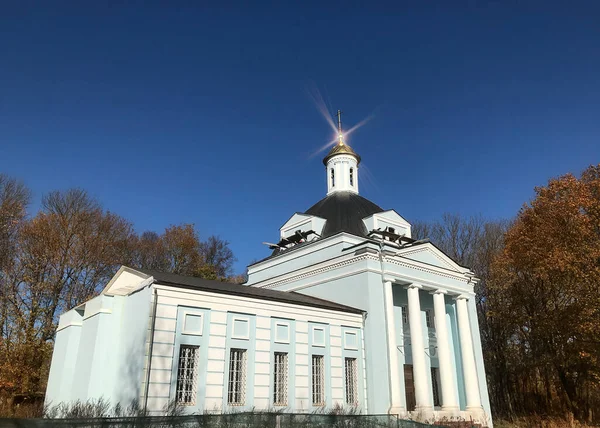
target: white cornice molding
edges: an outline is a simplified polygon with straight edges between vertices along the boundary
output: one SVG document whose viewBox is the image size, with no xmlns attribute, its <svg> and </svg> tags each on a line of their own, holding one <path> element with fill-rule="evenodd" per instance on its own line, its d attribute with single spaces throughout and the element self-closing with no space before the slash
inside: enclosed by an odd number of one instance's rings
<svg viewBox="0 0 600 428">
<path fill-rule="evenodd" d="M 112 310 L 107 308 L 100 308 L 95 311 L 85 315 L 84 316 L 82 319 L 84 321 L 90 318 L 100 314 L 112 314 Z"/>
<path fill-rule="evenodd" d="M 287 253 L 285 251 L 281 254 L 273 258 L 269 258 L 250 266 L 249 269 L 249 274 L 254 274 L 281 264 L 288 262 L 292 259 L 301 257 L 316 251 L 320 251 L 339 244 L 347 243 L 351 245 L 354 245 L 363 241 L 365 239 L 343 232 L 342 233 L 318 240 L 307 245 L 303 248 L 297 249 L 290 248 Z M 250 285 L 254 286 L 254 283 Z"/>
<path fill-rule="evenodd" d="M 427 251 L 434 256 L 451 270 L 463 274 L 470 272 L 469 268 L 462 266 L 457 263 L 436 247 L 431 242 L 427 242 L 415 247 L 409 247 L 405 249 L 400 249 L 396 254 L 397 256 L 404 257 L 422 252 Z"/>
<path fill-rule="evenodd" d="M 57 329 L 56 330 L 57 332 L 72 326 L 75 327 L 82 327 L 82 322 L 76 321 L 72 321 L 63 325 L 59 325 Z"/>
<path fill-rule="evenodd" d="M 264 288 L 276 288 L 348 266 L 364 261 L 380 262 L 377 254 L 365 252 L 358 255 L 350 254 L 341 256 L 307 267 L 253 284 L 252 286 Z M 403 281 L 420 283 L 430 288 L 441 288 L 456 293 L 471 293 L 472 287 L 465 275 L 455 273 L 442 269 L 435 269 L 428 265 L 417 262 L 410 263 L 403 260 L 398 260 L 385 256 L 384 261 L 394 266 L 398 266 L 459 281 L 464 283 L 465 288 L 458 287 L 434 280 L 425 280 L 416 276 L 410 275 L 410 272 L 402 272 L 391 270 L 389 265 L 384 270 L 384 275 L 388 275 Z M 286 291 L 294 291 L 365 272 L 370 272 L 381 274 L 381 269 L 371 268 L 367 266 L 358 268 L 351 271 L 291 288 Z"/>
<path fill-rule="evenodd" d="M 267 288 L 272 288 L 287 284 L 291 282 L 295 282 L 333 270 L 343 267 L 365 260 L 369 258 L 367 254 L 362 254 L 358 256 L 351 254 L 342 259 L 332 263 L 332 260 L 339 259 L 339 257 L 305 268 L 267 280 L 263 281 L 264 285 L 257 285 L 262 283 L 260 282 L 252 285 L 256 287 Z M 276 278 L 280 278 L 279 280 L 271 281 Z M 331 281 L 330 277 L 327 281 Z"/>
</svg>

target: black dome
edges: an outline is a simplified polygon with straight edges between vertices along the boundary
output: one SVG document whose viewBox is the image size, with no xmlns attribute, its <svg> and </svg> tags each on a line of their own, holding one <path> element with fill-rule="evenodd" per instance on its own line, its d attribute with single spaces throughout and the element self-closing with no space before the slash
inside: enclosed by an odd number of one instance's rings
<svg viewBox="0 0 600 428">
<path fill-rule="evenodd" d="M 358 236 L 367 237 L 368 231 L 363 222 L 362 219 L 376 213 L 383 212 L 384 210 L 372 202 L 353 192 L 342 192 L 338 191 L 327 196 L 308 209 L 305 214 L 316 216 L 327 220 L 321 235 L 322 239 L 323 238 L 342 232 L 346 232 Z"/>
</svg>

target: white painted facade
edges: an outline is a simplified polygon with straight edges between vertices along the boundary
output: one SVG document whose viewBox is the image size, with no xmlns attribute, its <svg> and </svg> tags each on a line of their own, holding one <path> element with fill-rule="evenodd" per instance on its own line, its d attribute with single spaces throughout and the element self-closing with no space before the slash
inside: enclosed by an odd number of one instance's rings
<svg viewBox="0 0 600 428">
<path fill-rule="evenodd" d="M 490 409 L 478 325 L 474 290 L 477 280 L 469 268 L 460 266 L 429 242 L 411 240 L 411 224 L 393 210 L 385 211 L 358 195 L 358 166 L 361 159 L 348 147 L 336 146 L 324 160 L 328 192 L 323 204 L 310 209 L 320 214 L 295 213 L 279 230 L 280 242 L 271 256 L 248 267 L 249 282 L 235 293 L 165 282 L 141 270 L 122 267 L 100 295 L 60 317 L 46 400 L 51 403 L 102 397 L 125 404 L 136 399 L 152 414 L 161 414 L 169 401 L 178 400 L 182 382 L 181 359 L 187 352 L 195 358 L 193 377 L 193 403 L 184 403 L 189 412 L 224 412 L 250 408 L 308 412 L 334 407 L 357 407 L 362 413 L 387 413 L 424 420 L 461 417 L 491 426 Z M 280 291 L 279 296 L 297 296 L 290 291 L 348 307 L 343 308 L 295 302 L 244 294 L 249 288 Z M 240 380 L 231 371 L 236 364 L 244 365 L 243 389 L 238 397 L 234 384 Z M 349 210 L 346 214 L 335 209 L 338 199 Z M 282 375 L 277 370 L 283 360 L 287 371 Z M 276 387 L 285 378 L 285 392 Z M 355 214 L 368 212 L 363 218 Z"/>
</svg>

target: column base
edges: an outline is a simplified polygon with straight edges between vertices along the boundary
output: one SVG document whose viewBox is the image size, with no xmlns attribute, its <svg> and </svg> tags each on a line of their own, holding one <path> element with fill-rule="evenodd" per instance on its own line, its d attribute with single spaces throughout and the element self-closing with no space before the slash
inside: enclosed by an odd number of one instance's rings
<svg viewBox="0 0 600 428">
<path fill-rule="evenodd" d="M 418 422 L 428 422 L 433 420 L 434 416 L 434 408 L 431 406 L 417 406 L 414 411 L 410 413 L 412 419 Z"/>
<path fill-rule="evenodd" d="M 445 417 L 453 417 L 460 416 L 460 408 L 457 406 L 442 406 L 440 410 L 437 412 L 440 416 Z"/>
</svg>

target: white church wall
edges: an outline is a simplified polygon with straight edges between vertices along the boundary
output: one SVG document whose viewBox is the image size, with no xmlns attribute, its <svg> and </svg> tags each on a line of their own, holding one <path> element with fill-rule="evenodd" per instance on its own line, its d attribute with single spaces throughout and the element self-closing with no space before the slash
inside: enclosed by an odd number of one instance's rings
<svg viewBox="0 0 600 428">
<path fill-rule="evenodd" d="M 366 361 L 363 361 L 363 371 L 366 375 L 365 385 L 367 392 L 365 397 L 363 388 L 363 400 L 369 403 L 368 409 L 370 413 L 387 413 L 389 406 L 389 389 L 380 387 L 388 384 L 389 374 L 387 354 L 387 342 L 385 330 L 385 322 L 383 301 L 383 289 L 380 275 L 366 271 L 362 273 L 323 282 L 313 286 L 300 289 L 302 293 L 329 300 L 334 300 L 340 303 L 366 310 L 367 314 L 364 327 L 364 345 Z M 332 350 L 333 355 L 340 358 L 340 352 Z M 366 267 L 367 261 L 361 263 Z"/>
<path fill-rule="evenodd" d="M 205 389 L 199 386 L 195 405 L 187 407 L 188 412 L 247 410 L 273 408 L 273 357 L 275 351 L 288 353 L 288 404 L 286 411 L 308 411 L 313 408 L 310 393 L 310 363 L 311 351 L 308 326 L 313 324 L 324 325 L 333 330 L 335 344 L 327 348 L 327 359 L 331 355 L 342 356 L 342 347 L 340 338 L 342 325 L 362 332 L 362 315 L 283 303 L 174 287 L 155 285 L 158 295 L 156 326 L 163 327 L 155 332 L 148 403 L 150 413 L 156 415 L 164 413 L 164 406 L 175 397 L 178 347 L 182 344 L 180 328 L 182 308 L 206 311 L 202 336 L 205 344 L 206 354 L 199 357 L 207 363 L 199 367 L 200 372 L 205 369 L 207 375 L 199 381 L 205 383 Z M 246 400 L 243 406 L 227 406 L 228 376 L 228 363 L 231 348 L 247 350 Z M 290 324 L 290 343 L 275 342 L 275 321 Z M 249 331 L 246 339 L 232 336 L 233 319 L 249 319 Z M 338 390 L 341 382 L 337 379 L 335 392 L 331 391 L 331 385 L 326 386 L 327 405 L 332 405 L 334 395 L 337 402 L 344 400 L 343 390 Z"/>
<path fill-rule="evenodd" d="M 275 258 L 266 260 L 249 267 L 248 271 L 249 277 L 247 285 L 257 286 L 261 286 L 261 282 L 275 278 L 288 276 L 295 273 L 299 270 L 307 268 L 312 269 L 313 265 L 318 264 L 330 259 L 335 258 L 345 253 L 344 249 L 365 240 L 348 234 L 342 233 L 316 242 L 304 247 L 285 251 L 280 255 Z"/>
<path fill-rule="evenodd" d="M 118 340 L 118 344 L 115 350 L 115 366 L 113 384 L 113 391 L 109 397 L 112 404 L 119 403 L 125 407 L 131 404 L 133 400 L 138 399 L 142 392 L 143 373 L 146 361 L 145 352 L 148 339 L 148 327 L 150 319 L 151 295 L 151 289 L 147 287 L 126 296 L 116 296 L 115 306 L 119 306 L 120 320 L 115 323 L 117 326 L 113 340 Z"/>
<path fill-rule="evenodd" d="M 367 401 L 373 404 L 368 408 L 371 413 L 387 412 L 389 405 L 389 391 L 369 385 L 377 385 L 388 381 L 389 375 L 386 358 L 383 365 L 381 356 L 387 354 L 387 340 L 382 329 L 385 324 L 383 306 L 381 266 L 377 254 L 369 254 L 359 250 L 355 252 L 338 252 L 337 257 L 321 258 L 322 262 L 307 267 L 301 260 L 295 266 L 293 260 L 287 261 L 289 273 L 253 284 L 279 290 L 300 292 L 366 310 L 368 315 L 365 324 L 365 335 L 367 386 Z M 473 286 L 467 283 L 463 273 L 450 269 L 455 267 L 452 263 L 446 264 L 433 254 L 431 261 L 437 264 L 386 256 L 383 265 L 384 275 L 401 277 L 408 283 L 414 282 L 426 287 L 420 292 L 422 329 L 427 334 L 423 341 L 427 351 L 427 379 L 431 385 L 431 367 L 438 368 L 439 364 L 436 352 L 436 340 L 434 328 L 426 326 L 425 310 L 433 311 L 433 301 L 427 290 L 442 288 L 456 295 L 457 293 L 473 295 Z M 404 348 L 398 359 L 401 386 L 403 392 L 402 400 L 405 404 L 403 372 L 405 364 L 412 364 L 412 359 L 409 335 L 397 336 L 397 343 Z M 460 355 L 456 355 L 457 338 L 451 328 L 451 347 L 456 369 L 456 387 L 459 397 L 464 396 L 464 389 Z M 401 302 L 397 301 L 395 306 L 395 319 L 398 335 L 403 331 L 398 324 L 402 319 Z M 480 386 L 485 410 L 489 413 L 489 406 L 486 401 L 485 380 L 480 378 Z M 401 286 L 394 286 L 406 301 L 406 291 L 400 291 Z M 477 356 L 479 363 L 478 373 L 483 373 L 481 357 Z M 369 361 L 369 355 L 377 355 L 377 361 Z M 455 321 L 450 327 L 456 328 Z M 446 307 L 453 306 L 451 301 Z"/>
<path fill-rule="evenodd" d="M 59 323 L 56 335 L 45 400 L 45 405 L 54 405 L 61 402 L 68 402 L 72 400 L 72 391 L 75 374 L 74 368 L 77 360 L 82 326 L 82 322 L 83 314 L 81 310 L 73 309 L 60 316 Z"/>
</svg>

